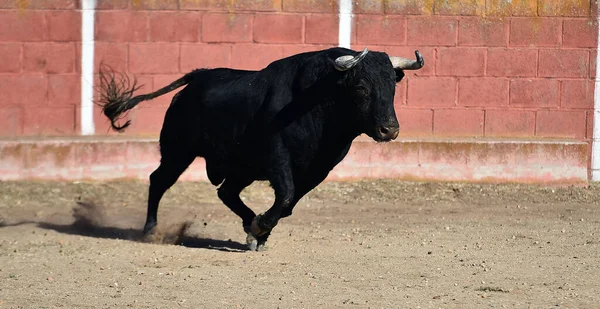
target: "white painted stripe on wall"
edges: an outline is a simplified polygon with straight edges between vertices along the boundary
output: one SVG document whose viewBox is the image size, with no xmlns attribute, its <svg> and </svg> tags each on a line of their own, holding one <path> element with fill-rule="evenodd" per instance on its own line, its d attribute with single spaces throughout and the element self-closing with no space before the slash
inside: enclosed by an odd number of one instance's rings
<svg viewBox="0 0 600 309">
<path fill-rule="evenodd" d="M 351 46 L 352 22 L 352 18 L 353 0 L 339 0 L 339 32 L 338 45 L 339 47 L 350 48 Z"/>
<path fill-rule="evenodd" d="M 600 181 L 600 78 L 599 74 L 600 70 L 600 26 L 599 25 L 598 36 L 599 40 L 598 41 L 597 51 L 599 51 L 597 54 L 596 65 L 596 70 L 594 98 L 593 128 L 592 151 L 592 181 Z M 600 25 L 600 5 L 598 8 L 597 21 Z"/>
<path fill-rule="evenodd" d="M 96 0 L 82 0 L 82 20 L 81 27 L 82 39 L 81 62 L 81 112 L 80 116 L 81 130 L 81 135 L 92 135 L 95 133 L 93 101 L 94 65 L 94 29 L 95 23 L 94 19 L 96 4 Z"/>
</svg>

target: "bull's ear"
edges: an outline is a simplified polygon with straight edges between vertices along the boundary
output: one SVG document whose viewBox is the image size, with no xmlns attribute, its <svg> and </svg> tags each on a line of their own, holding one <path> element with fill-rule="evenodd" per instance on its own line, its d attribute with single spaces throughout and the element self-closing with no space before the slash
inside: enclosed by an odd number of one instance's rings
<svg viewBox="0 0 600 309">
<path fill-rule="evenodd" d="M 405 75 L 402 69 L 394 69 L 395 73 L 395 77 L 396 83 L 398 83 L 402 80 Z"/>
</svg>

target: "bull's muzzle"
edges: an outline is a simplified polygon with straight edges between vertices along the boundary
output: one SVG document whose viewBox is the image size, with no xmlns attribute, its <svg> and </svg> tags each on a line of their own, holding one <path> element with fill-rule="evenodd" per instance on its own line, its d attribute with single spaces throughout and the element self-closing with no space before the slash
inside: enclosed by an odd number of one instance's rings
<svg viewBox="0 0 600 309">
<path fill-rule="evenodd" d="M 378 126 L 376 129 L 376 138 L 374 139 L 381 141 L 389 141 L 393 140 L 397 138 L 399 134 L 399 128 L 400 127 L 391 125 L 392 126 Z"/>
</svg>

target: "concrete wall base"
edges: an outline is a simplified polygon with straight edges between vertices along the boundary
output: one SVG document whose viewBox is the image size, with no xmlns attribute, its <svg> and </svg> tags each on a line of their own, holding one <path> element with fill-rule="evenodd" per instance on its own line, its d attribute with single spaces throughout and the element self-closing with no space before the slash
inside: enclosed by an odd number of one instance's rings
<svg viewBox="0 0 600 309">
<path fill-rule="evenodd" d="M 405 139 L 385 144 L 378 144 L 360 137 L 354 144 L 347 158 L 331 172 L 328 180 L 350 180 L 383 178 L 405 180 L 487 182 L 508 182 L 554 184 L 586 184 L 589 178 L 589 144 L 584 142 L 557 140 L 493 140 L 471 139 L 458 140 L 438 139 Z M 67 138 L 0 140 L 0 180 L 111 180 L 120 178 L 147 180 L 151 172 L 158 166 L 160 158 L 157 139 L 78 137 Z M 179 180 L 185 181 L 207 181 L 203 160 L 198 158 Z"/>
</svg>

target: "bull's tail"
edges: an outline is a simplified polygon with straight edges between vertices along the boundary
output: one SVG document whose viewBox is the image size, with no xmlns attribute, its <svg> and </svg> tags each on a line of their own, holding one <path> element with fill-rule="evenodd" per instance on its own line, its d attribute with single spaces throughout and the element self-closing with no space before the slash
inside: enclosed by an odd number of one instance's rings
<svg viewBox="0 0 600 309">
<path fill-rule="evenodd" d="M 115 130 L 121 132 L 130 125 L 131 121 L 127 120 L 124 124 L 120 125 L 117 122 L 125 112 L 133 108 L 143 101 L 150 100 L 167 93 L 187 84 L 192 80 L 192 73 L 187 74 L 168 85 L 151 93 L 133 96 L 134 92 L 140 88 L 135 77 L 132 81 L 126 74 L 116 72 L 106 65 L 101 65 L 99 72 L 100 86 L 99 84 L 100 99 L 95 103 L 101 107 L 104 114 L 111 122 L 111 127 Z"/>
</svg>

